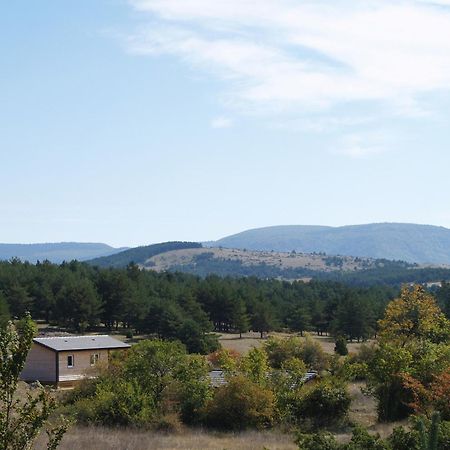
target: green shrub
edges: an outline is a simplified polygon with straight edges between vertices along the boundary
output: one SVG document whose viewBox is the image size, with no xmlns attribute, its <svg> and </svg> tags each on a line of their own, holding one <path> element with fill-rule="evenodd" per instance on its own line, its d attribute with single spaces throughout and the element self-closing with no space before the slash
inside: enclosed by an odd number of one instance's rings
<svg viewBox="0 0 450 450">
<path fill-rule="evenodd" d="M 153 420 L 152 425 L 152 429 L 159 432 L 166 433 L 177 433 L 181 431 L 183 427 L 183 425 L 178 414 L 173 412 L 171 413 L 167 413 L 163 415 L 157 417 Z"/>
<path fill-rule="evenodd" d="M 308 335 L 304 339 L 297 337 L 291 337 L 284 339 L 280 339 L 270 338 L 266 343 L 264 347 L 267 354 L 270 366 L 277 369 L 281 368 L 283 362 L 290 359 L 295 358 L 301 359 L 309 369 L 320 371 L 329 367 L 329 357 L 323 350 L 320 344 Z"/>
<path fill-rule="evenodd" d="M 396 427 L 391 435 L 388 439 L 389 444 L 393 450 L 450 450 L 450 422 L 446 421 L 440 421 L 438 414 L 434 414 L 432 420 L 430 420 L 422 416 L 416 416 L 412 418 L 412 428 L 408 430 L 402 427 Z"/>
<path fill-rule="evenodd" d="M 389 382 L 376 386 L 374 392 L 375 396 L 378 401 L 377 406 L 378 417 L 380 421 L 393 421 L 405 418 L 413 411 L 408 405 L 412 400 L 409 396 L 409 394 L 404 387 L 402 380 L 397 377 L 393 376 Z"/>
<path fill-rule="evenodd" d="M 314 434 L 307 434 L 301 433 L 297 436 L 296 440 L 296 444 L 299 446 L 299 450 L 341 450 L 341 446 L 337 442 L 333 435 L 329 433 L 325 432 L 322 432 Z"/>
<path fill-rule="evenodd" d="M 107 426 L 149 426 L 155 415 L 155 406 L 152 402 L 150 397 L 143 392 L 135 382 L 128 382 L 120 379 L 113 382 L 109 380 L 98 384 L 96 387 L 96 392 L 94 397 L 80 399 L 75 405 L 75 414 L 78 421 L 82 423 L 92 423 L 101 424 Z"/>
<path fill-rule="evenodd" d="M 307 334 L 302 343 L 298 357 L 305 362 L 306 366 L 310 369 L 315 370 L 319 372 L 328 368 L 329 364 L 329 357 L 324 351 L 320 343 L 315 340 Z"/>
<path fill-rule="evenodd" d="M 370 435 L 366 429 L 359 426 L 354 428 L 352 437 L 350 443 L 344 446 L 342 450 L 390 450 L 390 445 L 386 442 L 381 439 L 379 435 Z"/>
<path fill-rule="evenodd" d="M 298 434 L 296 441 L 300 450 L 450 450 L 450 422 L 441 422 L 436 433 L 433 429 L 432 421 L 417 417 L 412 425 L 410 430 L 400 427 L 395 428 L 389 438 L 385 440 L 381 439 L 379 435 L 371 435 L 365 428 L 358 426 L 354 428 L 350 442 L 346 444 L 339 444 L 332 434 L 322 432 L 311 434 Z M 434 428 L 438 423 L 434 421 Z"/>
<path fill-rule="evenodd" d="M 334 349 L 335 353 L 336 353 L 342 356 L 346 356 L 348 353 L 347 343 L 345 338 L 341 336 L 338 336 L 336 340 Z"/>
<path fill-rule="evenodd" d="M 442 421 L 439 427 L 439 436 L 438 441 L 441 449 L 444 450 L 450 450 L 450 421 Z"/>
<path fill-rule="evenodd" d="M 346 379 L 351 380 L 356 380 L 361 381 L 366 379 L 368 375 L 368 367 L 366 363 L 360 362 L 354 362 L 346 361 L 344 365 L 344 370 Z"/>
<path fill-rule="evenodd" d="M 298 337 L 291 337 L 286 339 L 270 338 L 268 339 L 264 346 L 264 348 L 267 354 L 269 363 L 272 368 L 280 369 L 283 362 L 287 360 L 295 357 L 300 359 L 300 351 L 302 343 L 302 339 Z"/>
<path fill-rule="evenodd" d="M 237 376 L 230 379 L 228 384 L 218 388 L 214 397 L 207 406 L 205 412 L 205 421 L 207 425 L 217 428 L 231 430 L 240 430 L 248 428 L 263 428 L 271 425 L 274 417 L 274 397 L 271 391 L 261 387 L 242 376 Z"/>
<path fill-rule="evenodd" d="M 197 424 L 201 419 L 201 415 L 206 402 L 212 398 L 213 392 L 208 374 L 208 367 L 206 359 L 198 355 L 190 355 L 186 363 L 179 368 L 176 374 L 176 398 L 179 403 L 179 408 L 183 422 L 187 424 Z"/>
<path fill-rule="evenodd" d="M 369 344 L 364 343 L 362 344 L 361 344 L 356 353 L 350 355 L 350 358 L 355 362 L 364 363 L 368 364 L 374 357 L 377 348 L 375 343 Z"/>
<path fill-rule="evenodd" d="M 188 355 L 183 345 L 177 342 L 167 342 L 155 340 L 140 342 L 129 350 L 127 357 L 115 360 L 108 370 L 103 371 L 97 379 L 84 382 L 65 398 L 67 409 L 73 412 L 80 422 L 113 425 L 145 427 L 159 427 L 160 418 L 174 414 L 178 415 L 187 423 L 197 423 L 205 405 L 212 395 L 206 358 L 199 355 Z"/>
<path fill-rule="evenodd" d="M 388 441 L 393 449 L 398 450 L 420 450 L 418 444 L 418 433 L 413 431 L 409 431 L 402 427 L 395 427 L 391 435 L 389 436 Z"/>
<path fill-rule="evenodd" d="M 347 415 L 350 405 L 351 399 L 347 389 L 344 383 L 335 379 L 325 379 L 313 385 L 312 387 L 306 386 L 301 390 L 292 407 L 294 415 L 298 420 L 311 422 L 315 426 L 322 426 L 342 422 Z"/>
<path fill-rule="evenodd" d="M 295 422 L 292 412 L 292 405 L 297 397 L 299 389 L 303 387 L 304 383 L 304 379 L 306 372 L 306 366 L 299 358 L 291 358 L 283 363 L 281 370 L 273 370 L 270 375 L 269 384 L 276 398 L 277 420 L 287 423 Z"/>
</svg>

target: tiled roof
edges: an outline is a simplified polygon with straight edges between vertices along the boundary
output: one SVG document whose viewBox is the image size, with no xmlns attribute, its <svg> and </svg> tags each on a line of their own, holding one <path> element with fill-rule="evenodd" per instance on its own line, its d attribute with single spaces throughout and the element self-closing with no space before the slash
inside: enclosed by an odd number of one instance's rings
<svg viewBox="0 0 450 450">
<path fill-rule="evenodd" d="M 126 344 L 119 340 L 107 335 L 92 335 L 88 336 L 73 336 L 51 337 L 34 338 L 34 342 L 35 342 L 55 351 L 90 350 L 91 349 L 112 349 L 129 348 L 130 344 Z"/>
</svg>

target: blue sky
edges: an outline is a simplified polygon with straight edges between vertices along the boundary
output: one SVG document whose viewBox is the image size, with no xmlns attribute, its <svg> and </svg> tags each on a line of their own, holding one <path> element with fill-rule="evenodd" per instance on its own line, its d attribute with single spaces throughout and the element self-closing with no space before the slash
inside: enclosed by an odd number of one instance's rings
<svg viewBox="0 0 450 450">
<path fill-rule="evenodd" d="M 169 240 L 210 240 L 253 227 L 283 224 L 312 224 L 335 225 L 391 221 L 426 223 L 450 227 L 450 211 L 448 206 L 450 154 L 450 1 L 364 1 L 357 3 L 337 0 L 85 0 L 28 2 L 17 0 L 2 4 L 0 16 L 0 178 L 0 242 L 96 241 L 117 245 L 137 245 Z"/>
</svg>

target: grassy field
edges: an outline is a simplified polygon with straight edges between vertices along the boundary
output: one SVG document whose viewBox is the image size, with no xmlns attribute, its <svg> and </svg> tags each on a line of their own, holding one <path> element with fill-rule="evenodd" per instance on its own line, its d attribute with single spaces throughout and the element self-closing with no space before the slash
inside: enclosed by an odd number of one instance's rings
<svg viewBox="0 0 450 450">
<path fill-rule="evenodd" d="M 237 351 L 242 354 L 247 353 L 252 348 L 261 346 L 267 339 L 260 339 L 259 333 L 250 332 L 242 334 L 242 339 L 240 339 L 239 334 L 226 333 L 219 335 L 219 341 L 224 348 Z M 333 354 L 334 352 L 334 338 L 327 336 L 318 336 L 315 334 L 311 334 L 311 337 L 319 342 L 326 353 Z M 349 352 L 356 352 L 361 345 L 361 343 L 353 342 L 347 344 Z M 273 332 L 268 336 L 282 338 L 292 336 L 292 334 Z"/>
<path fill-rule="evenodd" d="M 299 448 L 294 444 L 292 436 L 276 432 L 255 431 L 239 433 L 218 433 L 188 430 L 175 434 L 163 434 L 151 432 L 146 432 L 130 429 L 111 429 L 99 427 L 84 428 L 80 427 L 74 427 L 66 434 L 59 449 L 64 450 L 167 450 L 171 449 L 196 450 L 261 450 L 265 449 L 276 450 L 293 450 Z M 46 447 L 44 438 L 35 445 L 35 450 L 44 450 Z"/>
</svg>

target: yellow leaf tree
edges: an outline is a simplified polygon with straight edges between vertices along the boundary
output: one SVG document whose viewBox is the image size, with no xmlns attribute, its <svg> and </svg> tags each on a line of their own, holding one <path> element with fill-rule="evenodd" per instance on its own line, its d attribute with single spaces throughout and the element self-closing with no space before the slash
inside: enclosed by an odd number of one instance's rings
<svg viewBox="0 0 450 450">
<path fill-rule="evenodd" d="M 380 335 L 381 340 L 404 345 L 413 340 L 428 340 L 437 343 L 445 341 L 450 337 L 450 321 L 448 321 L 437 304 L 433 296 L 429 293 L 420 285 L 416 285 L 412 287 L 404 287 L 401 292 L 400 298 L 394 300 L 387 306 L 384 318 L 379 321 Z"/>
<path fill-rule="evenodd" d="M 433 381 L 447 370 L 450 364 L 450 322 L 441 311 L 433 296 L 421 286 L 403 287 L 400 297 L 388 303 L 383 320 L 379 320 L 379 346 L 369 364 L 369 386 L 378 401 L 378 412 L 380 420 L 394 420 L 403 418 L 412 412 L 415 392 L 411 387 L 416 385 L 428 389 Z M 436 402 L 435 407 L 442 410 Z"/>
</svg>

